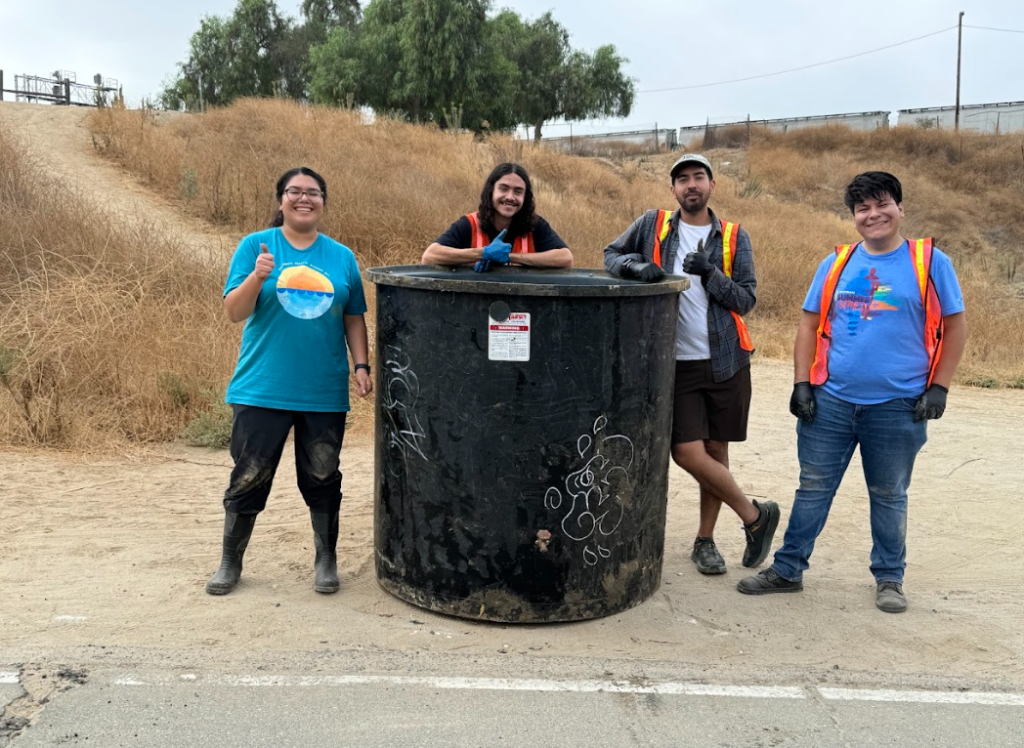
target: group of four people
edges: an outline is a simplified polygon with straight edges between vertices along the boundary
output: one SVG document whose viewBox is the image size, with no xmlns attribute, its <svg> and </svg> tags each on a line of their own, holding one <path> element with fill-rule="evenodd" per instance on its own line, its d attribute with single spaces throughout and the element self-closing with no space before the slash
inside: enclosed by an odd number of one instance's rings
<svg viewBox="0 0 1024 748">
<path fill-rule="evenodd" d="M 790 409 L 797 419 L 800 480 L 783 543 L 770 567 L 739 582 L 738 591 L 753 594 L 800 591 L 803 573 L 853 452 L 860 447 L 871 508 L 871 571 L 876 581 L 876 605 L 886 612 L 902 612 L 908 605 L 902 586 L 905 565 L 907 494 L 914 461 L 926 438 L 926 420 L 942 417 L 950 383 L 963 352 L 966 334 L 962 296 L 950 259 L 927 240 L 902 237 L 902 186 L 892 174 L 866 171 L 849 183 L 844 196 L 862 242 L 837 247 L 820 265 L 804 302 L 794 350 L 795 377 Z M 238 364 L 226 396 L 234 411 L 231 452 L 235 465 L 224 499 L 226 513 L 221 566 L 206 585 L 210 594 L 226 594 L 237 584 L 256 516 L 265 505 L 289 430 L 294 427 L 299 490 L 310 509 L 315 542 L 314 589 L 325 594 L 339 590 L 336 555 L 341 488 L 339 457 L 348 407 L 348 343 L 360 396 L 372 392 L 362 284 L 353 252 L 318 232 L 328 192 L 324 179 L 308 168 L 287 171 L 277 183 L 278 214 L 271 229 L 245 237 L 233 257 L 223 301 L 231 321 L 246 321 Z M 751 394 L 750 359 L 753 346 L 743 318 L 756 304 L 756 278 L 750 237 L 738 224 L 721 219 L 708 206 L 716 185 L 710 161 L 698 154 L 685 154 L 674 163 L 668 177 L 678 210 L 649 210 L 604 249 L 605 269 L 615 277 L 656 283 L 669 274 L 690 276 L 690 287 L 679 295 L 671 458 L 697 481 L 700 488 L 700 519 L 691 557 L 701 574 L 725 574 L 726 565 L 714 542 L 714 531 L 723 502 L 743 520 L 746 539 L 742 565 L 756 568 L 766 559 L 781 515 L 776 501 L 750 501 L 729 471 L 729 443 L 746 440 Z M 571 268 L 573 253 L 536 210 L 530 177 L 520 164 L 504 163 L 494 169 L 485 183 L 477 211 L 457 219 L 422 255 L 424 264 L 470 266 L 480 273 L 504 265 L 538 268 Z"/>
</svg>

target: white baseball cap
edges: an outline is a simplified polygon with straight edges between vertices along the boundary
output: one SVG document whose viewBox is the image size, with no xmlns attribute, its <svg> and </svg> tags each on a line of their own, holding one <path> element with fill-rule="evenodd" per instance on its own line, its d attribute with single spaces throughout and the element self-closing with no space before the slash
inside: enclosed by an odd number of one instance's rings
<svg viewBox="0 0 1024 748">
<path fill-rule="evenodd" d="M 685 164 L 692 163 L 700 164 L 706 168 L 708 172 L 709 178 L 713 179 L 713 173 L 710 162 L 703 155 L 692 153 L 688 153 L 680 157 L 673 165 L 670 171 L 670 179 L 674 182 L 678 170 Z"/>
</svg>

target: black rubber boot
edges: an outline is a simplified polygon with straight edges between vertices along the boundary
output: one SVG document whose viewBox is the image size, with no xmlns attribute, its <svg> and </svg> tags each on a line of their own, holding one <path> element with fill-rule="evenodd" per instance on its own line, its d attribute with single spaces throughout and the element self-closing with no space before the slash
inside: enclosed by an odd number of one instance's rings
<svg viewBox="0 0 1024 748">
<path fill-rule="evenodd" d="M 337 559 L 336 550 L 339 528 L 339 512 L 337 510 L 330 512 L 319 512 L 311 511 L 311 517 L 314 534 L 315 552 L 315 570 L 314 591 L 327 594 L 338 592 L 340 584 L 337 572 Z"/>
<path fill-rule="evenodd" d="M 238 583 L 242 569 L 242 561 L 256 521 L 256 514 L 237 514 L 226 511 L 221 565 L 217 571 L 207 582 L 206 591 L 212 595 L 224 595 L 231 591 Z"/>
</svg>

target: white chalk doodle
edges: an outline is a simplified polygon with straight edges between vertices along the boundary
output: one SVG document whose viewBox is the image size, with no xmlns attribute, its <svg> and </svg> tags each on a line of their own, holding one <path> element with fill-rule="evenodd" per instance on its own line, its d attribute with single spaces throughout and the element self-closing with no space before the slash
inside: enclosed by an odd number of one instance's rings
<svg viewBox="0 0 1024 748">
<path fill-rule="evenodd" d="M 581 468 L 569 474 L 564 481 L 564 492 L 556 486 L 548 487 L 544 499 L 545 508 L 552 511 L 559 511 L 568 498 L 570 505 L 560 524 L 565 537 L 583 544 L 582 555 L 585 564 L 591 567 L 612 556 L 610 546 L 614 544 L 613 536 L 621 524 L 625 511 L 620 501 L 620 492 L 630 490 L 629 471 L 633 464 L 635 451 L 632 440 L 625 435 L 604 433 L 608 422 L 604 415 L 596 419 L 590 432 L 580 436 L 577 441 L 577 453 L 584 463 Z"/>
<path fill-rule="evenodd" d="M 419 417 L 415 411 L 420 395 L 420 384 L 417 375 L 412 371 L 410 358 L 399 349 L 394 349 L 386 359 L 383 371 L 382 408 L 385 418 L 383 426 L 385 444 L 389 447 L 397 449 L 403 458 L 407 459 L 414 455 L 426 460 L 428 459 L 423 450 L 426 434 Z M 388 466 L 394 475 L 397 467 L 392 460 L 387 460 Z"/>
</svg>

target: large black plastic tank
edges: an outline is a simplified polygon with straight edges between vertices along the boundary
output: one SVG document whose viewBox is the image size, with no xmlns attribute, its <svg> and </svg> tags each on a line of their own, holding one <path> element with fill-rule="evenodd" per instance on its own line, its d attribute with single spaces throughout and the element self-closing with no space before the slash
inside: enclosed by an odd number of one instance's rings
<svg viewBox="0 0 1024 748">
<path fill-rule="evenodd" d="M 657 285 L 621 280 L 596 270 L 545 271 L 508 269 L 487 273 L 423 266 L 371 268 L 366 275 L 376 284 L 376 356 L 375 552 L 377 577 L 384 589 L 413 604 L 447 614 L 483 620 L 526 623 L 582 620 L 617 613 L 647 599 L 660 584 L 664 544 L 678 296 L 689 281 L 671 276 Z"/>
</svg>

